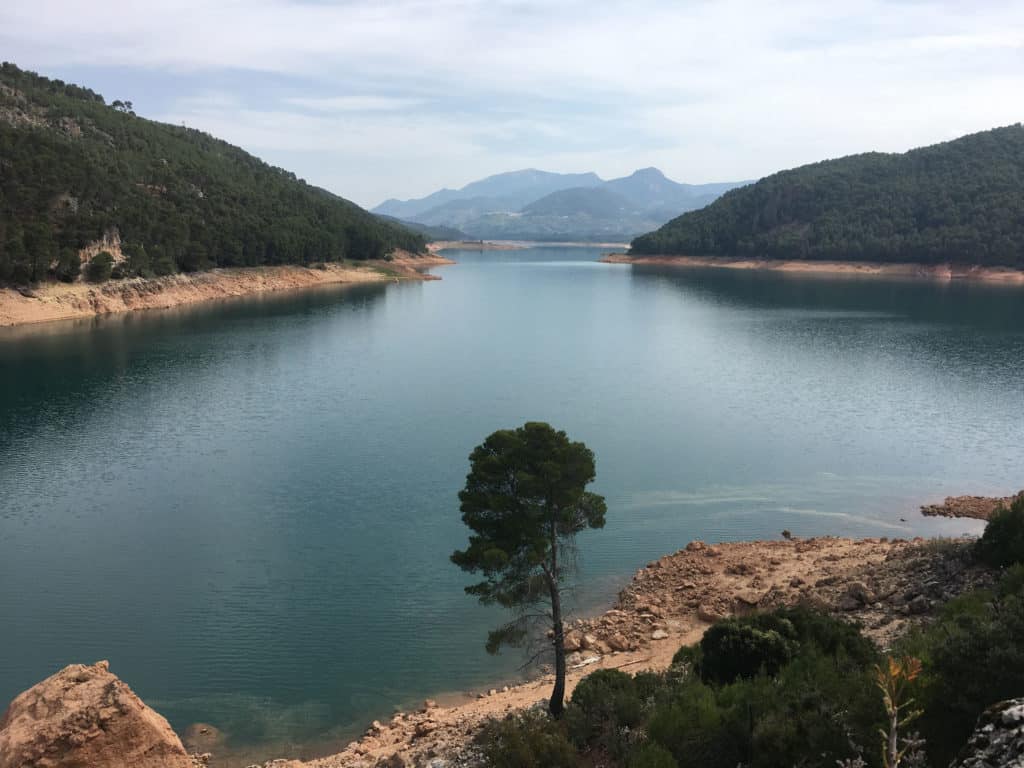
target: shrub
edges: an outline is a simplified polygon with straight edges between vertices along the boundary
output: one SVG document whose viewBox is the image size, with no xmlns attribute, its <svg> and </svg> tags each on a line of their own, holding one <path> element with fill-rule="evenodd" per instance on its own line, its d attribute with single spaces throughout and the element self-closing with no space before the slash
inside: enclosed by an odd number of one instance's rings
<svg viewBox="0 0 1024 768">
<path fill-rule="evenodd" d="M 701 650 L 700 675 L 707 682 L 730 683 L 740 678 L 751 678 L 762 672 L 770 676 L 776 675 L 780 668 L 791 660 L 798 646 L 795 629 L 788 621 L 770 613 L 758 616 L 720 621 L 708 630 L 700 642 Z"/>
<path fill-rule="evenodd" d="M 546 713 L 529 711 L 501 720 L 492 720 L 484 726 L 475 739 L 480 748 L 486 765 L 492 768 L 575 768 L 579 763 L 574 747 L 569 741 L 562 723 L 550 719 Z"/>
<path fill-rule="evenodd" d="M 1024 561 L 1024 494 L 1019 494 L 1008 508 L 1004 507 L 996 510 L 990 518 L 982 537 L 976 545 L 976 552 L 982 561 L 993 567 L 1007 567 Z"/>
<path fill-rule="evenodd" d="M 632 676 L 618 670 L 607 669 L 596 671 L 580 681 L 573 694 L 565 718 L 570 739 L 579 747 L 587 746 L 599 749 L 614 757 L 622 757 L 628 745 L 628 730 L 636 727 L 642 720 L 642 705 L 636 682 Z"/>
<path fill-rule="evenodd" d="M 114 262 L 113 257 L 108 251 L 102 251 L 92 258 L 86 268 L 86 276 L 92 282 L 103 282 L 110 279 Z"/>
<path fill-rule="evenodd" d="M 633 753 L 628 762 L 628 768 L 678 768 L 678 764 L 668 750 L 656 743 L 648 742 Z"/>
<path fill-rule="evenodd" d="M 1024 566 L 1017 565 L 1008 570 L 994 591 L 978 590 L 961 596 L 947 603 L 937 619 L 924 630 L 909 636 L 900 643 L 901 652 L 917 655 L 923 661 L 924 669 L 915 695 L 925 711 L 917 725 L 927 742 L 929 755 L 934 765 L 948 765 L 972 731 L 978 717 L 985 708 L 1000 700 L 1020 696 L 1024 688 L 1024 583 Z"/>
</svg>

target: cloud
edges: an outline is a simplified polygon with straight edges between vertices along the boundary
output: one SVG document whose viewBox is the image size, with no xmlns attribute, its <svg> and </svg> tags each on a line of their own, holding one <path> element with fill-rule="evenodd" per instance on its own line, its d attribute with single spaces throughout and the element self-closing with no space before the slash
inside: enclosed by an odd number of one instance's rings
<svg viewBox="0 0 1024 768">
<path fill-rule="evenodd" d="M 487 173 L 525 166 L 616 175 L 654 164 L 683 181 L 704 181 L 756 177 L 793 164 L 869 149 L 898 150 L 1021 119 L 1018 95 L 1024 91 L 1024 3 L 993 0 L 968 3 L 933 0 L 762 3 L 754 0 L 637 0 L 627 3 L 608 0 L 376 0 L 339 2 L 154 0 L 145 4 L 102 0 L 85 5 L 67 0 L 7 0 L 0 9 L 0 49 L 16 62 L 41 71 L 139 73 L 164 90 L 160 116 L 199 127 L 256 151 L 276 164 L 297 163 L 296 172 L 366 204 L 462 184 Z M 203 81 L 232 83 L 233 90 L 203 102 Z"/>
</svg>

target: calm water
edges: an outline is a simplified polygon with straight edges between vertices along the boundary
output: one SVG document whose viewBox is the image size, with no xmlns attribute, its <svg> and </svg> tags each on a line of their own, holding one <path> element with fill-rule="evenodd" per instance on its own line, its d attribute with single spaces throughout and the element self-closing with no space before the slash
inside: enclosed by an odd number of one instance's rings
<svg viewBox="0 0 1024 768">
<path fill-rule="evenodd" d="M 110 659 L 113 669 L 180 729 L 195 721 L 212 722 L 241 742 L 342 738 L 390 708 L 437 692 L 472 688 L 516 672 L 517 656 L 487 657 L 482 648 L 486 627 L 496 619 L 461 593 L 465 578 L 447 559 L 466 540 L 456 502 L 470 450 L 492 430 L 532 419 L 548 420 L 595 449 L 599 490 L 609 499 L 608 527 L 581 540 L 582 607 L 608 602 L 638 566 L 695 538 L 718 540 L 831 533 L 898 536 L 978 530 L 972 522 L 926 521 L 915 515 L 917 505 L 952 493 L 1010 492 L 1024 486 L 1024 291 L 976 285 L 810 278 L 724 271 L 685 271 L 596 264 L 596 249 L 539 248 L 520 252 L 460 253 L 439 282 L 337 289 L 0 333 L 0 703 L 68 662 Z"/>
</svg>

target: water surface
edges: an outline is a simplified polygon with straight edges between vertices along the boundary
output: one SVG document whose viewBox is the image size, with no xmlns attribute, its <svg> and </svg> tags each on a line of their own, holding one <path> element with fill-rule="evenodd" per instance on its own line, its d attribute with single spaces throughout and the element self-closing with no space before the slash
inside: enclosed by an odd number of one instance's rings
<svg viewBox="0 0 1024 768">
<path fill-rule="evenodd" d="M 824 534 L 905 536 L 978 530 L 976 523 L 920 519 L 916 506 L 951 493 L 1006 493 L 1024 485 L 1024 380 L 1024 291 L 996 286 L 598 264 L 596 248 L 536 248 L 519 252 L 458 253 L 440 282 L 338 288 L 0 332 L 0 702 L 68 663 L 110 659 L 112 668 L 180 729 L 197 720 L 216 724 L 238 742 L 343 739 L 392 708 L 444 690 L 471 689 L 516 672 L 517 656 L 488 657 L 482 649 L 486 629 L 499 618 L 461 593 L 466 579 L 447 559 L 466 540 L 456 501 L 471 449 L 494 429 L 545 419 L 587 443 L 598 456 L 597 490 L 608 497 L 608 526 L 580 539 L 581 607 L 603 606 L 641 564 L 690 541 Z"/>
</svg>

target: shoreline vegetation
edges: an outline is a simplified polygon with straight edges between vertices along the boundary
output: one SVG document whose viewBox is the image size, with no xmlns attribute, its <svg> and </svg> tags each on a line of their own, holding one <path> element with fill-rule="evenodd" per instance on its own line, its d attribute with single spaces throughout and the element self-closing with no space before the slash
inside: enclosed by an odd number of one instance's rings
<svg viewBox="0 0 1024 768">
<path fill-rule="evenodd" d="M 708 628 L 722 619 L 802 605 L 856 622 L 879 649 L 887 649 L 913 629 L 927 625 L 949 601 L 972 590 L 992 586 L 997 572 L 971 556 L 974 539 L 796 537 L 783 530 L 779 539 L 708 544 L 697 540 L 640 568 L 620 593 L 615 605 L 596 615 L 567 620 L 566 650 L 569 654 L 566 692 L 569 697 L 583 678 L 598 670 L 620 670 L 631 675 L 645 671 L 660 673 L 670 668 L 680 647 L 698 643 Z M 426 766 L 430 768 L 454 768 L 479 755 L 474 739 L 488 723 L 528 710 L 545 709 L 554 674 L 544 668 L 539 675 L 523 683 L 429 699 L 413 711 L 399 711 L 387 720 L 374 720 L 362 736 L 326 757 L 309 757 L 329 748 L 326 741 L 317 745 L 254 745 L 240 750 L 226 747 L 228 736 L 211 724 L 197 723 L 185 729 L 181 738 L 170 734 L 178 752 L 195 768 L 378 768 L 382 766 Z M 1017 496 L 997 497 L 949 497 L 941 505 L 921 506 L 922 514 L 940 508 L 945 516 L 985 519 L 984 511 Z M 54 680 L 83 669 L 108 677 L 106 661 L 91 667 L 71 666 L 17 697 L 22 701 L 44 696 Z M 269 757 L 272 752 L 306 755 L 306 759 Z M 146 717 L 167 724 L 151 709 Z M 138 701 L 123 682 L 116 683 Z"/>
<path fill-rule="evenodd" d="M 131 278 L 100 283 L 45 281 L 25 290 L 6 287 L 0 288 L 0 328 L 86 318 L 109 314 L 148 309 L 164 309 L 203 302 L 334 284 L 348 284 L 418 280 L 440 280 L 439 276 L 425 272 L 425 268 L 455 264 L 452 260 L 434 253 L 418 255 L 398 250 L 390 260 L 370 260 L 340 263 L 330 262 L 313 266 L 288 265 L 228 268 L 150 278 Z"/>
<path fill-rule="evenodd" d="M 962 569 L 939 597 L 907 597 L 917 587 L 933 579 L 945 559 L 968 547 L 973 539 L 875 538 L 854 539 L 828 536 L 800 539 L 784 531 L 781 539 L 707 544 L 697 540 L 638 569 L 613 606 L 598 615 L 566 621 L 566 649 L 569 654 L 566 693 L 569 698 L 580 680 L 598 669 L 616 669 L 631 673 L 667 670 L 680 646 L 697 644 L 707 629 L 722 618 L 804 603 L 862 623 L 865 634 L 883 648 L 912 628 L 925 623 L 948 599 L 989 582 L 992 574 L 980 565 Z M 364 734 L 337 753 L 306 760 L 269 760 L 253 764 L 254 747 L 246 750 L 247 759 L 233 758 L 229 750 L 212 757 L 213 768 L 373 768 L 385 760 L 387 765 L 429 766 L 436 757 L 443 766 L 454 766 L 472 747 L 472 738 L 489 720 L 532 708 L 545 709 L 555 675 L 546 669 L 522 684 L 502 684 L 477 692 L 439 694 L 413 711 L 396 712 L 389 720 L 373 720 Z M 948 497 L 942 505 L 922 506 L 922 512 L 942 507 L 944 516 L 988 519 L 978 508 L 995 509 L 1005 497 Z M 203 742 L 186 739 L 185 746 L 195 751 L 205 751 Z M 959 503 L 965 499 L 977 500 L 972 506 Z"/>
<path fill-rule="evenodd" d="M 740 270 L 759 270 L 811 275 L 899 278 L 923 278 L 946 281 L 967 280 L 1007 284 L 1024 284 L 1024 270 L 1010 267 L 957 264 L 891 263 L 840 260 L 820 261 L 733 257 L 610 253 L 599 259 L 603 263 L 641 265 L 657 265 L 679 267 L 716 268 Z"/>
</svg>

